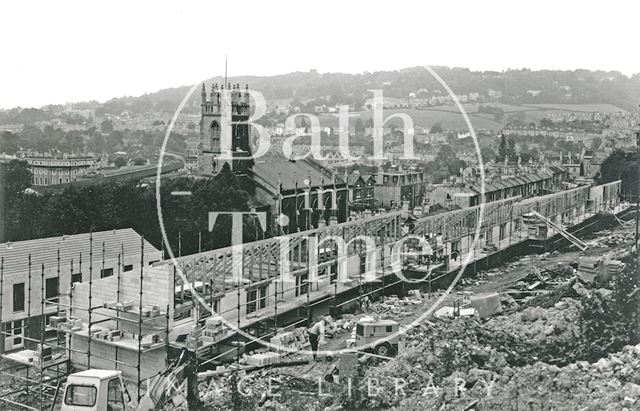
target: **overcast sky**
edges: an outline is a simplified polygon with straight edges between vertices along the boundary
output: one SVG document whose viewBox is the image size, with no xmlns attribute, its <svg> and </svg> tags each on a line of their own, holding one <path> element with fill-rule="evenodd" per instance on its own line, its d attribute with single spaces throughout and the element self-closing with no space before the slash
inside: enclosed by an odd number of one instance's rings
<svg viewBox="0 0 640 411">
<path fill-rule="evenodd" d="M 476 1 L 328 1 L 265 1 L 233 0 L 197 2 L 193 1 L 21 1 L 0 2 L 0 107 L 30 106 L 96 99 L 100 101 L 125 95 L 138 95 L 164 88 L 192 84 L 213 76 L 223 74 L 225 53 L 229 55 L 229 75 L 267 75 L 315 69 L 321 72 L 356 72 L 395 69 L 424 64 L 468 67 L 472 69 L 504 70 L 509 68 L 554 69 L 574 69 L 578 68 L 616 70 L 629 74 L 640 71 L 639 41 L 640 3 L 633 1 Z"/>
</svg>

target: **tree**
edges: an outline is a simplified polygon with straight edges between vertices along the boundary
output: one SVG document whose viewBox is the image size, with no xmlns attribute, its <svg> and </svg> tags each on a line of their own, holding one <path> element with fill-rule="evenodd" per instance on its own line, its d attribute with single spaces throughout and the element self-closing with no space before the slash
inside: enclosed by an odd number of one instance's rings
<svg viewBox="0 0 640 411">
<path fill-rule="evenodd" d="M 95 153 L 104 153 L 105 151 L 105 146 L 106 144 L 104 136 L 101 133 L 95 132 L 91 134 L 90 139 L 89 138 L 90 144 L 89 149 L 93 151 Z"/>
<path fill-rule="evenodd" d="M 123 132 L 118 130 L 112 130 L 108 135 L 106 139 L 106 145 L 107 149 L 112 150 L 117 147 L 123 147 L 124 145 L 124 141 Z"/>
<path fill-rule="evenodd" d="M 601 137 L 597 136 L 592 140 L 592 141 L 590 146 L 591 150 L 596 151 L 599 149 L 602 144 L 602 140 Z"/>
<path fill-rule="evenodd" d="M 464 167 L 466 163 L 458 158 L 455 152 L 449 144 L 441 146 L 441 147 L 433 161 L 426 164 L 426 170 L 432 182 L 439 183 L 453 175 L 458 175 L 460 168 Z"/>
<path fill-rule="evenodd" d="M 10 238 L 7 234 L 20 227 L 20 223 L 21 207 L 19 206 L 21 199 L 25 194 L 25 190 L 31 187 L 32 181 L 32 172 L 28 169 L 28 165 L 25 161 L 13 160 L 7 163 L 0 164 L 0 192 L 2 200 L 2 204 L 0 204 L 0 241 L 5 241 Z"/>
<path fill-rule="evenodd" d="M 146 160 L 143 158 L 139 156 L 133 160 L 134 165 L 139 166 L 144 165 L 146 164 Z"/>
<path fill-rule="evenodd" d="M 2 132 L 0 139 L 0 152 L 10 154 L 14 154 L 18 151 L 19 147 L 19 136 L 9 131 Z"/>
<path fill-rule="evenodd" d="M 101 128 L 102 133 L 103 133 L 107 134 L 112 132 L 114 129 L 113 122 L 109 119 L 105 119 L 107 120 L 102 121 L 100 126 Z"/>
<path fill-rule="evenodd" d="M 628 200 L 634 202 L 638 192 L 638 168 L 635 153 L 626 153 L 620 150 L 615 150 L 610 156 L 605 159 L 601 165 L 599 174 L 597 178 L 598 184 L 602 184 L 618 180 L 621 180 L 621 190 L 622 194 L 627 196 Z"/>
<path fill-rule="evenodd" d="M 502 133 L 501 132 L 498 148 L 498 152 L 497 156 L 496 161 L 500 162 L 505 160 L 504 159 L 508 156 L 508 148 L 506 136 Z"/>
<path fill-rule="evenodd" d="M 515 144 L 513 137 L 509 137 L 507 141 L 507 155 L 509 159 L 514 160 L 517 156 L 517 152 Z"/>
<path fill-rule="evenodd" d="M 127 165 L 127 161 L 124 157 L 118 156 L 114 161 L 114 165 L 119 168 L 123 167 Z"/>
<path fill-rule="evenodd" d="M 441 123 L 437 122 L 432 126 L 430 130 L 430 134 L 433 133 L 442 133 L 443 131 L 443 129 Z"/>
<path fill-rule="evenodd" d="M 482 158 L 482 161 L 486 163 L 492 161 L 496 159 L 496 154 L 494 150 L 491 147 L 487 146 L 482 146 L 480 150 Z"/>
<path fill-rule="evenodd" d="M 1 175 L 3 198 L 6 200 L 17 194 L 22 192 L 26 189 L 31 187 L 32 183 L 32 174 L 28 167 L 27 161 L 17 160 L 11 160 L 10 162 L 2 164 Z"/>
</svg>

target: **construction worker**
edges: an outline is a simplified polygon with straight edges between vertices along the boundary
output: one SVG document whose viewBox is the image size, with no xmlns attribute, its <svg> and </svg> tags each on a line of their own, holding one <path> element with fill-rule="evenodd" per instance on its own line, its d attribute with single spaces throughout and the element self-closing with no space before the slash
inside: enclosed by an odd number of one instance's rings
<svg viewBox="0 0 640 411">
<path fill-rule="evenodd" d="M 326 327 L 330 325 L 331 321 L 329 316 L 324 316 L 318 321 L 313 324 L 308 330 L 309 341 L 311 346 L 314 362 L 317 358 L 317 354 L 318 348 L 319 343 L 324 341 Z"/>
<path fill-rule="evenodd" d="M 429 234 L 425 234 L 425 241 L 423 245 L 422 254 L 422 261 L 428 266 L 429 266 L 433 257 L 434 252 L 430 242 Z"/>
</svg>

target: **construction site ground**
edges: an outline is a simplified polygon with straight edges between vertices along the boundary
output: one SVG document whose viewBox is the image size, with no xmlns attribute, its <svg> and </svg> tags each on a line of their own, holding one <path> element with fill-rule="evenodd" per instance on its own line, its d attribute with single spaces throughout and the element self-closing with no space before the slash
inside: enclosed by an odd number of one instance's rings
<svg viewBox="0 0 640 411">
<path fill-rule="evenodd" d="M 462 279 L 440 304 L 447 307 L 477 293 L 498 292 L 502 297 L 503 313 L 485 321 L 474 318 L 442 319 L 430 317 L 407 331 L 399 357 L 388 361 L 372 358 L 361 367 L 361 378 L 375 380 L 383 389 L 375 397 L 363 402 L 362 382 L 349 388 L 344 380 L 338 384 L 326 383 L 324 379 L 340 360 L 334 356 L 313 361 L 309 354 L 289 354 L 285 360 L 298 365 L 266 367 L 259 370 L 199 379 L 198 390 L 204 409 L 332 409 L 371 408 L 472 410 L 505 409 L 547 410 L 640 409 L 640 351 L 640 347 L 631 347 L 591 364 L 587 362 L 567 363 L 560 358 L 538 357 L 543 351 L 540 347 L 573 347 L 576 343 L 576 320 L 579 296 L 574 293 L 553 293 L 574 279 L 572 265 L 582 256 L 616 256 L 628 250 L 633 239 L 633 226 L 619 226 L 581 238 L 590 245 L 584 252 L 569 248 L 561 251 L 508 259 L 499 267 L 479 272 L 476 276 Z M 359 312 L 336 321 L 337 331 L 319 349 L 326 350 L 345 349 L 356 321 L 365 316 L 396 320 L 404 329 L 437 302 L 443 291 L 438 290 L 430 294 L 424 292 L 397 299 L 389 296 L 371 303 Z M 0 396 L 24 386 L 21 400 L 35 406 L 38 388 L 2 374 L 0 378 Z M 534 270 L 548 277 L 548 283 L 513 296 L 509 292 L 526 290 L 535 281 Z M 402 396 L 396 396 L 396 378 L 406 382 Z M 535 296 L 554 295 L 542 303 Z M 466 369 L 465 373 L 449 372 L 453 369 Z M 460 393 L 459 381 L 463 381 L 464 394 Z M 493 391 L 486 396 L 487 384 Z M 16 376 L 26 376 L 22 369 Z M 538 350 L 532 342 L 539 342 Z"/>
<path fill-rule="evenodd" d="M 567 364 L 564 358 L 553 358 L 554 347 L 560 351 L 576 349 L 577 319 L 580 294 L 569 287 L 577 281 L 572 266 L 582 256 L 617 257 L 629 251 L 633 240 L 633 226 L 618 226 L 581 238 L 590 245 L 585 252 L 570 248 L 540 255 L 528 255 L 507 260 L 499 267 L 480 272 L 474 277 L 462 279 L 440 305 L 445 306 L 477 293 L 498 292 L 502 298 L 503 312 L 487 320 L 474 318 L 438 319 L 432 316 L 408 331 L 400 355 L 389 361 L 375 359 L 361 368 L 361 378 L 374 380 L 383 388 L 375 398 L 363 401 L 361 396 L 372 394 L 362 382 L 345 393 L 346 381 L 332 385 L 323 381 L 339 360 L 333 356 L 304 364 L 263 368 L 242 376 L 252 395 L 232 396 L 228 375 L 212 383 L 206 379 L 200 382 L 201 398 L 208 409 L 222 409 L 233 401 L 233 406 L 248 409 L 338 409 L 361 408 L 363 403 L 368 408 L 479 410 L 498 409 L 547 410 L 640 409 L 640 373 L 628 367 L 640 364 L 640 348 L 629 347 L 623 352 L 593 364 L 584 361 Z M 345 348 L 356 320 L 366 315 L 395 320 L 404 328 L 430 308 L 442 294 L 438 291 L 431 294 L 421 293 L 421 299 L 413 295 L 398 300 L 387 297 L 373 303 L 357 314 L 337 321 L 338 331 L 319 349 L 336 350 Z M 528 288 L 536 279 L 532 271 L 536 271 L 549 280 L 533 290 Z M 400 398 L 396 395 L 397 377 L 407 384 Z M 290 354 L 288 361 L 311 360 L 310 355 Z M 492 382 L 493 393 L 487 397 L 485 388 Z M 459 368 L 466 369 L 464 376 L 449 370 Z M 351 398 L 355 400 L 339 403 L 336 398 Z M 545 347 L 549 347 L 549 355 L 545 356 Z M 476 384 L 481 379 L 490 383 Z"/>
</svg>

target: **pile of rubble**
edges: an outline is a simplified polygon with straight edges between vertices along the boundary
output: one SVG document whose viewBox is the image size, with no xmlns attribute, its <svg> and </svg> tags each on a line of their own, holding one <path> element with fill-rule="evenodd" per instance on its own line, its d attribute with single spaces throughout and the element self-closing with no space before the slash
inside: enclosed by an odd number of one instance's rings
<svg viewBox="0 0 640 411">
<path fill-rule="evenodd" d="M 520 323 L 516 323 L 513 315 L 487 322 L 487 327 L 469 319 L 454 320 L 444 329 L 438 325 L 422 327 L 408 336 L 409 348 L 394 361 L 367 370 L 366 377 L 359 387 L 361 407 L 408 409 L 444 409 L 449 410 L 468 409 L 475 404 L 482 409 L 576 409 L 576 404 L 584 405 L 585 409 L 628 410 L 640 408 L 640 345 L 626 347 L 622 352 L 610 355 L 592 364 L 582 361 L 562 367 L 548 363 L 550 359 L 541 354 L 548 351 L 549 337 L 543 341 L 536 340 L 539 333 L 561 340 L 577 331 L 570 320 L 577 310 L 576 302 L 563 300 L 559 307 L 547 310 L 528 309 L 521 313 Z M 378 396 L 369 397 L 367 380 L 375 381 Z M 557 323 L 565 327 L 560 333 L 547 331 L 552 324 L 556 330 Z M 396 395 L 397 381 L 402 381 L 403 395 Z M 526 327 L 534 328 L 538 334 L 527 332 Z M 507 324 L 510 320 L 514 322 L 510 328 Z"/>
<path fill-rule="evenodd" d="M 603 237 L 598 236 L 598 237 L 592 240 L 585 242 L 588 246 L 593 248 L 610 247 L 616 247 L 631 243 L 633 243 L 634 239 L 634 233 L 630 232 L 615 232 Z"/>
<path fill-rule="evenodd" d="M 403 318 L 408 314 L 412 314 L 415 310 L 415 306 L 424 304 L 420 294 L 415 295 L 411 297 L 399 298 L 396 296 L 391 296 L 384 298 L 379 302 L 371 304 L 366 311 L 376 314 L 387 319 L 399 319 Z"/>
<path fill-rule="evenodd" d="M 373 399 L 368 399 L 361 405 L 367 407 L 386 407 L 398 405 L 393 388 L 397 378 L 409 382 L 404 391 L 419 395 L 427 384 L 438 386 L 449 383 L 451 376 L 512 373 L 514 368 L 530 365 L 538 361 L 561 364 L 565 364 L 566 358 L 570 358 L 576 347 L 580 331 L 577 325 L 580 303 L 575 299 L 563 297 L 547 308 L 537 307 L 528 307 L 521 311 L 514 311 L 494 317 L 483 323 L 473 318 L 460 318 L 427 322 L 407 331 L 405 349 L 395 360 L 367 371 L 367 377 L 376 379 L 389 390 L 390 396 L 381 395 Z"/>
<path fill-rule="evenodd" d="M 553 339 L 565 341 L 573 340 L 579 336 L 579 329 L 576 321 L 579 314 L 579 302 L 571 298 L 563 298 L 548 309 L 532 306 L 512 315 L 496 316 L 485 323 L 485 326 L 495 330 L 514 333 L 522 338 L 529 339 L 536 341 L 543 341 Z"/>
<path fill-rule="evenodd" d="M 556 251 L 553 252 L 547 252 L 540 254 L 525 255 L 507 263 L 503 264 L 499 267 L 492 268 L 478 273 L 472 278 L 464 278 L 459 281 L 460 286 L 469 285 L 477 285 L 489 282 L 494 277 L 502 276 L 506 272 L 517 270 L 518 271 L 529 271 L 532 267 L 540 265 L 540 262 L 547 261 L 549 258 L 560 254 Z"/>
<path fill-rule="evenodd" d="M 583 361 L 563 367 L 542 363 L 538 363 L 514 369 L 507 367 L 497 373 L 483 372 L 477 369 L 467 373 L 455 373 L 443 382 L 432 395 L 404 397 L 397 405 L 397 409 L 452 410 L 466 409 L 470 406 L 480 409 L 514 409 L 595 410 L 637 410 L 640 406 L 640 346 L 626 346 L 620 353 L 613 354 L 594 363 Z"/>
</svg>

